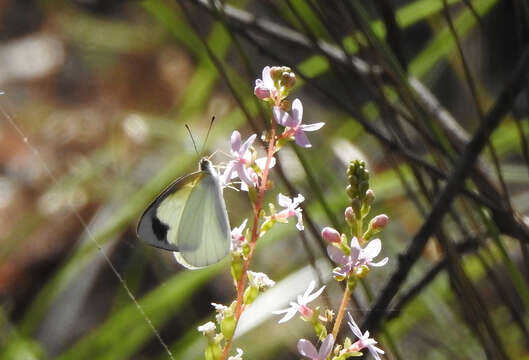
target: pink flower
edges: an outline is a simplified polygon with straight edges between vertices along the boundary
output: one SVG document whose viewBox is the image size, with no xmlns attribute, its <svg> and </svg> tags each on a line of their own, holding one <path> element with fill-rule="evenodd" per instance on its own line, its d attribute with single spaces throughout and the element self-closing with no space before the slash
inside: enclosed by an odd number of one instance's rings
<svg viewBox="0 0 529 360">
<path fill-rule="evenodd" d="M 274 311 L 271 313 L 276 314 L 286 314 L 277 322 L 280 324 L 285 322 L 293 318 L 297 312 L 298 312 L 307 318 L 311 318 L 313 313 L 312 309 L 306 305 L 316 299 L 323 291 L 325 288 L 325 286 L 322 287 L 313 294 L 310 293 L 314 290 L 316 284 L 314 280 L 312 280 L 309 285 L 304 294 L 297 297 L 297 302 L 290 302 L 290 307 L 286 309 Z"/>
<path fill-rule="evenodd" d="M 331 351 L 333 347 L 334 343 L 334 338 L 332 334 L 329 334 L 322 343 L 320 347 L 319 352 L 311 342 L 305 339 L 300 339 L 298 342 L 297 347 L 300 354 L 312 360 L 325 360 Z"/>
<path fill-rule="evenodd" d="M 373 262 L 373 259 L 379 255 L 381 251 L 382 247 L 380 239 L 375 239 L 366 244 L 365 248 L 361 249 L 360 253 L 358 257 L 358 265 L 366 265 L 370 266 L 379 267 L 383 266 L 389 261 L 388 256 L 378 262 Z M 358 244 L 358 240 L 354 237 L 352 241 L 356 241 L 356 244 Z"/>
<path fill-rule="evenodd" d="M 296 226 L 299 231 L 303 231 L 304 229 L 302 218 L 302 209 L 298 207 L 300 203 L 304 201 L 304 197 L 300 193 L 296 198 L 292 199 L 280 193 L 278 196 L 278 204 L 285 208 L 276 214 L 275 213 L 275 218 L 280 221 L 282 220 L 287 221 L 285 220 L 292 216 L 297 216 L 297 222 Z"/>
<path fill-rule="evenodd" d="M 277 90 L 274 83 L 273 79 L 271 78 L 270 71 L 271 70 L 270 66 L 265 66 L 262 71 L 262 79 L 258 79 L 255 81 L 254 94 L 260 99 L 265 100 L 271 98 L 273 99 L 277 97 Z"/>
<path fill-rule="evenodd" d="M 333 271 L 333 275 L 343 277 L 347 277 L 347 275 L 353 271 L 355 267 L 364 265 L 378 267 L 384 266 L 388 261 L 388 257 L 385 258 L 378 262 L 373 262 L 374 258 L 379 255 L 382 246 L 380 239 L 374 239 L 367 244 L 365 248 L 361 248 L 356 237 L 353 237 L 350 244 L 350 254 L 348 255 L 335 246 L 331 245 L 327 246 L 327 251 L 329 258 L 339 265 L 342 265 Z"/>
<path fill-rule="evenodd" d="M 252 176 L 247 166 L 251 163 L 251 155 L 249 148 L 253 143 L 257 135 L 255 134 L 251 135 L 243 144 L 242 142 L 240 133 L 235 130 L 231 136 L 231 151 L 232 159 L 228 164 L 222 176 L 222 180 L 224 185 L 229 183 L 234 178 L 238 176 L 245 185 L 252 187 L 256 184 L 257 178 Z"/>
<path fill-rule="evenodd" d="M 369 330 L 362 334 L 362 332 L 350 314 L 348 313 L 349 320 L 348 324 L 350 328 L 353 333 L 359 340 L 353 344 L 346 350 L 353 352 L 357 352 L 365 348 L 367 348 L 370 353 L 375 360 L 381 360 L 379 354 L 384 354 L 383 350 L 375 346 L 378 343 L 374 339 L 369 337 Z"/>
<path fill-rule="evenodd" d="M 312 146 L 304 132 L 307 131 L 314 131 L 318 130 L 326 124 L 322 122 L 306 125 L 302 124 L 303 108 L 301 101 L 299 99 L 295 99 L 292 104 L 292 108 L 291 115 L 281 109 L 280 107 L 276 106 L 273 109 L 273 114 L 277 123 L 285 127 L 290 128 L 286 133 L 290 136 L 294 136 L 296 144 L 302 147 L 308 148 Z"/>
<path fill-rule="evenodd" d="M 344 278 L 348 276 L 354 269 L 358 262 L 358 258 L 361 252 L 361 249 L 356 238 L 357 237 L 353 237 L 350 248 L 350 254 L 348 255 L 333 245 L 328 245 L 327 250 L 328 255 L 330 259 L 336 263 L 341 266 L 333 271 L 333 275 L 338 276 Z"/>
</svg>

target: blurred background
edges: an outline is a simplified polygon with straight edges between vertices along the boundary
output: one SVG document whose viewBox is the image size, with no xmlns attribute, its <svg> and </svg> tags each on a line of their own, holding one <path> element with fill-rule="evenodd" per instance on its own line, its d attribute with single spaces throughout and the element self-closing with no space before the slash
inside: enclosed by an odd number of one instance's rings
<svg viewBox="0 0 529 360">
<path fill-rule="evenodd" d="M 217 118 L 206 147 L 208 153 L 218 149 L 228 151 L 230 133 L 237 128 L 244 136 L 264 131 L 271 114 L 253 95 L 253 86 L 264 65 L 289 65 L 299 77 L 291 97 L 304 101 L 304 123 L 326 122 L 324 129 L 309 135 L 313 148 L 305 150 L 291 145 L 281 150 L 267 202 L 274 202 L 277 193 L 305 195 L 305 232 L 300 235 L 293 223 L 277 225 L 260 243 L 251 269 L 265 272 L 278 283 L 249 309 L 241 324 L 234 347 L 244 348 L 246 359 L 298 359 L 296 339 L 312 335 L 309 325 L 298 320 L 279 327 L 270 311 L 283 308 L 316 277 L 330 286 L 320 305 L 338 307 L 342 289 L 328 277 L 332 266 L 325 256 L 319 230 L 326 225 L 344 229 L 343 210 L 347 205 L 345 169 L 350 160 L 365 159 L 377 198 L 373 214 L 384 212 L 392 219 L 382 234 L 384 256 L 391 257 L 388 266 L 370 272 L 368 286 L 355 291 L 355 307 L 348 308 L 357 320 L 378 329 L 377 336 L 390 359 L 529 359 L 529 218 L 529 138 L 527 72 L 516 73 L 517 87 L 509 80 L 529 42 L 529 4 L 523 0 L 383 0 L 368 1 L 270 0 L 264 1 L 152 0 L 136 1 L 114 0 L 0 0 L 0 161 L 0 359 L 168 359 L 168 355 L 109 264 L 115 267 L 177 359 L 202 359 L 205 341 L 195 328 L 213 317 L 211 302 L 228 303 L 235 296 L 227 262 L 198 271 L 184 271 L 168 252 L 146 246 L 135 238 L 135 224 L 144 207 L 173 179 L 196 169 L 198 157 L 184 127 L 187 122 L 201 145 L 212 115 Z M 485 125 L 499 95 L 508 87 L 517 88 L 514 105 L 508 104 L 478 161 L 472 163 L 451 206 L 441 213 L 440 225 L 418 240 L 416 236 L 461 158 L 469 154 L 464 145 Z M 232 227 L 251 215 L 245 195 L 227 189 L 225 195 Z M 370 311 L 384 290 L 394 299 L 387 308 Z M 414 265 L 399 283 L 392 276 L 408 260 Z M 400 256 L 413 244 L 419 246 L 419 256 Z M 220 153 L 213 158 L 216 163 L 228 160 Z"/>
</svg>

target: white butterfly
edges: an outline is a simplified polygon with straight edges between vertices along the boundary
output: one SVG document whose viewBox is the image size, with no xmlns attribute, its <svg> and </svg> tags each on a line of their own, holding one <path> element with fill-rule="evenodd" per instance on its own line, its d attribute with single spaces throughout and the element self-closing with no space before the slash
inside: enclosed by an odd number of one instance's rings
<svg viewBox="0 0 529 360">
<path fill-rule="evenodd" d="M 165 189 L 146 209 L 140 219 L 137 228 L 137 236 L 148 244 L 162 249 L 173 251 L 176 259 L 180 264 L 188 268 L 193 269 L 204 267 L 220 261 L 229 253 L 231 237 L 229 221 L 223 195 L 223 190 L 217 173 L 208 158 L 202 158 L 199 163 L 199 171 L 180 177 Z"/>
</svg>

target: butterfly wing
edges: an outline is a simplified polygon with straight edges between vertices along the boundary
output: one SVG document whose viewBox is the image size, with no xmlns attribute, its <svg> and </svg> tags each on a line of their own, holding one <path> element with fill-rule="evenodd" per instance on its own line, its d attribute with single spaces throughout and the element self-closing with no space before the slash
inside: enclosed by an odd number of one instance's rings
<svg viewBox="0 0 529 360">
<path fill-rule="evenodd" d="M 216 174 L 203 172 L 203 176 L 190 193 L 181 216 L 178 232 L 169 234 L 171 238 L 175 238 L 179 250 L 175 254 L 177 261 L 188 268 L 200 268 L 218 262 L 227 255 L 230 249 L 230 239 L 231 239 L 229 222 L 225 204 L 222 194 L 222 188 Z"/>
<path fill-rule="evenodd" d="M 177 232 L 185 205 L 193 189 L 196 185 L 203 173 L 198 171 L 179 178 L 171 184 L 149 205 L 139 220 L 137 228 L 137 236 L 149 245 L 171 251 L 179 251 L 178 245 L 175 238 L 170 235 Z"/>
</svg>

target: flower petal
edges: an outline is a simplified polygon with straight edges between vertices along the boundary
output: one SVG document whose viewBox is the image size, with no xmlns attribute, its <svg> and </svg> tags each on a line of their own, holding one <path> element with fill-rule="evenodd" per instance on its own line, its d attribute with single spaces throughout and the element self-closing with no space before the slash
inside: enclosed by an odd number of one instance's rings
<svg viewBox="0 0 529 360">
<path fill-rule="evenodd" d="M 255 185 L 254 184 L 247 170 L 243 164 L 241 163 L 236 163 L 234 167 L 238 174 L 240 179 L 250 187 L 252 187 Z"/>
<path fill-rule="evenodd" d="M 305 200 L 304 196 L 301 194 L 299 194 L 293 199 L 292 204 L 293 207 L 297 207 L 299 204 Z"/>
<path fill-rule="evenodd" d="M 358 337 L 359 339 L 362 338 L 363 335 L 360 329 L 354 320 L 350 313 L 348 313 L 349 320 L 348 324 L 352 331 L 354 335 Z"/>
<path fill-rule="evenodd" d="M 298 302 L 301 306 L 302 301 L 305 305 L 306 304 L 304 300 L 305 299 L 307 298 L 314 289 L 316 285 L 315 279 L 310 281 L 309 285 L 304 293 L 301 297 L 302 298 L 298 297 Z"/>
<path fill-rule="evenodd" d="M 320 347 L 319 353 L 318 354 L 320 359 L 325 359 L 332 349 L 334 344 L 334 338 L 332 334 L 329 334 L 325 339 Z"/>
<path fill-rule="evenodd" d="M 288 208 L 292 204 L 292 200 L 288 197 L 280 193 L 278 195 L 278 203 L 280 206 Z"/>
<path fill-rule="evenodd" d="M 336 247 L 332 245 L 328 245 L 327 248 L 327 253 L 330 259 L 334 262 L 340 265 L 345 265 L 348 261 L 348 256 L 344 254 L 341 250 Z"/>
<path fill-rule="evenodd" d="M 295 213 L 297 218 L 296 228 L 300 231 L 303 231 L 304 229 L 302 214 L 302 210 L 300 209 L 296 209 Z"/>
<path fill-rule="evenodd" d="M 267 158 L 266 157 L 262 157 L 255 160 L 256 165 L 262 170 L 264 170 L 266 163 Z M 270 160 L 269 168 L 273 168 L 275 166 L 276 162 L 275 156 L 274 158 L 273 156 Z"/>
<path fill-rule="evenodd" d="M 367 347 L 370 353 L 373 358 L 373 359 L 377 360 L 381 360 L 380 356 L 377 354 L 379 353 L 383 354 L 384 352 L 384 351 L 380 349 L 373 345 L 372 345 L 367 346 Z"/>
<path fill-rule="evenodd" d="M 236 130 L 232 132 L 231 139 L 231 148 L 234 153 L 239 153 L 239 152 L 241 145 L 241 137 L 240 133 Z"/>
<path fill-rule="evenodd" d="M 303 113 L 303 106 L 301 102 L 297 97 L 292 103 L 292 112 L 291 110 L 293 120 L 299 125 L 302 121 Z"/>
<path fill-rule="evenodd" d="M 230 161 L 227 165 L 223 173 L 220 178 L 221 182 L 223 186 L 227 185 L 231 180 L 232 178 L 234 166 L 234 162 L 232 161 Z"/>
<path fill-rule="evenodd" d="M 274 84 L 270 74 L 270 70 L 271 70 L 270 66 L 265 66 L 262 71 L 262 80 L 265 86 L 270 89 L 275 86 L 274 85 Z"/>
<path fill-rule="evenodd" d="M 381 251 L 382 247 L 381 240 L 379 239 L 375 239 L 370 241 L 362 251 L 362 258 L 368 259 L 372 259 L 376 257 Z"/>
<path fill-rule="evenodd" d="M 300 354 L 311 359 L 317 359 L 318 355 L 318 353 L 316 349 L 313 344 L 309 341 L 305 339 L 300 339 L 297 344 L 297 347 Z"/>
<path fill-rule="evenodd" d="M 321 295 L 321 294 L 326 287 L 325 285 L 324 285 L 317 291 L 311 295 L 307 297 L 305 297 L 305 301 L 304 304 L 307 304 L 311 302 Z"/>
<path fill-rule="evenodd" d="M 369 265 L 375 267 L 381 267 L 387 264 L 390 258 L 386 257 L 385 258 L 378 262 L 369 262 Z"/>
<path fill-rule="evenodd" d="M 305 148 L 309 148 L 312 147 L 312 146 L 309 140 L 302 130 L 300 129 L 298 129 L 295 133 L 295 142 L 300 146 Z"/>
<path fill-rule="evenodd" d="M 324 122 L 320 122 L 318 123 L 308 124 L 304 124 L 300 125 L 300 129 L 304 131 L 316 131 L 323 127 L 325 124 Z"/>
<path fill-rule="evenodd" d="M 297 313 L 297 309 L 291 308 L 289 308 L 285 315 L 278 321 L 278 324 L 281 324 L 286 322 L 293 318 L 296 314 Z"/>
<path fill-rule="evenodd" d="M 274 105 L 273 112 L 273 116 L 277 123 L 285 127 L 288 126 L 292 127 L 292 126 L 288 124 L 294 124 L 294 121 L 290 115 L 279 107 L 275 106 Z"/>
<path fill-rule="evenodd" d="M 241 157 L 244 156 L 248 149 L 253 143 L 254 142 L 257 135 L 255 134 L 254 134 L 248 138 L 240 147 L 240 148 L 239 152 Z"/>
</svg>

